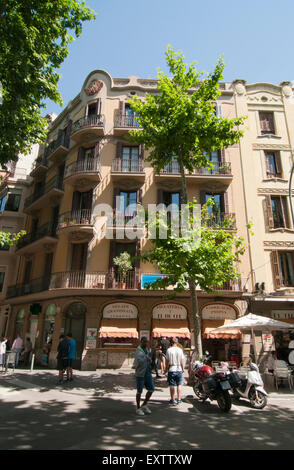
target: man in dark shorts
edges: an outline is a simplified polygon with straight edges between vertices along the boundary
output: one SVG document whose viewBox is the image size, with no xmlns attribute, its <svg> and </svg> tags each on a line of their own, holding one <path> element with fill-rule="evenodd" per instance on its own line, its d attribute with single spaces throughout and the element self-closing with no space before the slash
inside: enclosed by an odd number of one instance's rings
<svg viewBox="0 0 294 470">
<path fill-rule="evenodd" d="M 151 413 L 151 411 L 147 404 L 149 401 L 154 390 L 154 384 L 150 368 L 151 362 L 148 349 L 148 341 L 146 337 L 142 337 L 140 345 L 136 351 L 134 364 L 136 379 L 137 388 L 136 401 L 137 405 L 136 414 L 140 416 Z M 147 391 L 145 399 L 143 403 L 142 407 L 140 407 L 141 399 L 141 395 L 143 391 L 144 386 L 146 387 Z"/>
<path fill-rule="evenodd" d="M 69 343 L 67 339 L 66 339 L 64 335 L 60 335 L 59 340 L 59 342 L 57 350 L 58 351 L 57 358 L 57 366 L 59 373 L 59 378 L 58 385 L 61 385 L 63 382 L 63 375 L 68 365 L 68 360 L 67 360 L 69 352 Z"/>
</svg>

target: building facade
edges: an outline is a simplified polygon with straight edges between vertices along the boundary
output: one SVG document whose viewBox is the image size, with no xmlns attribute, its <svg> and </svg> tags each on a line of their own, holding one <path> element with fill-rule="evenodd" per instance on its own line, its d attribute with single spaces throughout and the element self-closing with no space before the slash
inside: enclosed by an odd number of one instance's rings
<svg viewBox="0 0 294 470">
<path fill-rule="evenodd" d="M 131 367 L 138 338 L 144 334 L 151 339 L 177 335 L 188 350 L 193 339 L 192 307 L 188 291 L 167 300 L 165 292 L 146 290 L 146 284 L 162 275 L 155 266 L 135 260 L 126 276 L 120 276 L 114 261 L 123 251 L 135 257 L 147 248 L 149 242 L 142 227 L 138 228 L 133 240 L 127 237 L 122 227 L 137 215 L 129 209 L 120 219 L 121 210 L 136 202 L 145 208 L 150 204 L 179 204 L 181 197 L 181 179 L 177 162 L 172 162 L 158 175 L 146 160 L 147 154 L 143 147 L 131 144 L 127 138 L 129 130 L 138 126 L 135 116 L 127 101 L 135 94 L 143 99 L 146 92 L 157 93 L 157 81 L 136 78 L 116 79 L 104 71 L 94 70 L 86 78 L 80 92 L 51 124 L 48 140 L 40 150 L 36 165 L 31 173 L 32 181 L 30 193 L 23 204 L 27 215 L 26 236 L 17 244 L 16 253 L 20 260 L 16 283 L 11 282 L 5 301 L 11 309 L 8 335 L 12 338 L 19 332 L 32 338 L 37 358 L 40 362 L 55 366 L 59 334 L 71 331 L 78 343 L 76 367 L 92 370 L 101 367 Z M 187 179 L 189 199 L 204 203 L 213 196 L 218 208 L 218 222 L 232 215 L 236 222 L 230 229 L 241 235 L 250 246 L 242 259 L 239 281 L 231 281 L 213 294 L 198 291 L 204 349 L 209 349 L 215 358 L 221 360 L 228 358 L 228 352 L 242 349 L 239 337 L 232 335 L 216 336 L 210 333 L 212 329 L 245 313 L 248 309 L 247 299 L 251 297 L 251 307 L 256 311 L 261 298 L 265 306 L 268 300 L 254 294 L 255 284 L 264 282 L 269 292 L 278 293 L 291 286 L 291 268 L 292 224 L 289 214 L 286 220 L 287 191 L 292 155 L 290 123 L 292 119 L 292 90 L 290 86 L 250 85 L 238 81 L 220 84 L 221 94 L 216 105 L 217 112 L 229 118 L 248 114 L 244 138 L 240 144 L 211 154 L 214 170 L 196 169 Z M 287 275 L 280 271 L 280 286 L 271 267 L 272 251 L 288 268 Z M 273 223 L 279 218 L 290 226 L 268 228 L 267 211 L 271 207 Z M 270 134 L 271 121 L 267 113 L 272 113 L 278 133 Z M 249 235 L 246 224 L 249 220 L 253 221 L 255 236 Z M 113 224 L 109 224 L 107 211 L 109 207 L 114 210 Z M 281 251 L 279 242 L 286 243 Z"/>
<path fill-rule="evenodd" d="M 26 156 L 20 155 L 17 162 L 8 162 L 6 170 L 0 170 L 1 181 L 0 182 L 0 230 L 9 233 L 17 233 L 25 228 L 26 220 L 26 215 L 23 211 L 24 206 L 24 202 L 30 191 L 29 185 L 31 181 L 30 174 L 38 154 L 39 146 L 34 145 L 30 154 Z M 19 259 L 15 252 L 15 247 L 6 245 L 0 247 L 0 335 L 2 336 L 6 334 L 8 323 L 8 319 L 10 312 L 10 304 L 6 301 L 7 287 L 16 283 L 17 279 Z"/>
<path fill-rule="evenodd" d="M 289 197 L 289 180 L 294 161 L 293 147 L 294 129 L 294 98 L 292 84 L 288 82 L 282 82 L 279 86 L 261 83 L 247 85 L 244 80 L 237 80 L 233 83 L 235 102 L 236 116 L 247 115 L 248 119 L 244 128 L 245 132 L 240 144 L 240 158 L 242 171 L 246 216 L 247 220 L 252 221 L 254 236 L 249 235 L 250 243 L 250 271 L 254 288 L 251 300 L 251 309 L 253 313 L 264 315 L 294 324 L 294 224 Z M 279 333 L 276 337 L 276 346 L 280 351 L 281 358 L 287 359 L 289 338 L 289 333 L 283 335 Z"/>
</svg>

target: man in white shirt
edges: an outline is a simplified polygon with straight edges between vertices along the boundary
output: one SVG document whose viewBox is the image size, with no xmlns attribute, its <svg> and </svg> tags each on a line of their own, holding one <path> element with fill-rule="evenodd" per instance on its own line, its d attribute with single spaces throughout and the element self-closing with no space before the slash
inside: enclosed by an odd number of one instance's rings
<svg viewBox="0 0 294 470">
<path fill-rule="evenodd" d="M 174 405 L 182 403 L 181 396 L 181 392 L 182 380 L 184 369 L 184 354 L 182 349 L 178 345 L 178 338 L 172 338 L 171 343 L 171 347 L 167 349 L 166 358 L 166 371 L 168 371 L 168 381 L 170 388 L 170 395 L 171 397 L 170 404 Z M 177 387 L 177 402 L 175 399 L 175 387 Z"/>
</svg>

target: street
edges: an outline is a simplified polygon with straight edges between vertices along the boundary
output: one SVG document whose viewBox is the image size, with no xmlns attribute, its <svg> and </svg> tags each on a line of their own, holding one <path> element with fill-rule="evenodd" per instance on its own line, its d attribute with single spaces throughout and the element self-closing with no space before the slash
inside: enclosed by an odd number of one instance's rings
<svg viewBox="0 0 294 470">
<path fill-rule="evenodd" d="M 133 371 L 102 370 L 93 372 L 77 372 L 74 381 L 57 387 L 57 371 L 47 370 L 31 371 L 17 370 L 0 376 L 0 393 L 1 421 L 0 446 L 1 450 L 130 450 L 138 449 L 151 450 L 275 450 L 293 450 L 294 408 L 294 394 L 285 387 L 276 392 L 270 393 L 267 407 L 263 410 L 251 410 L 247 401 L 234 402 L 230 413 L 222 413 L 215 402 L 200 403 L 193 395 L 192 387 L 183 386 L 183 404 L 176 406 L 169 405 L 169 391 L 164 377 L 156 381 L 156 389 L 149 404 L 153 414 L 142 417 L 135 415 L 135 389 Z"/>
</svg>

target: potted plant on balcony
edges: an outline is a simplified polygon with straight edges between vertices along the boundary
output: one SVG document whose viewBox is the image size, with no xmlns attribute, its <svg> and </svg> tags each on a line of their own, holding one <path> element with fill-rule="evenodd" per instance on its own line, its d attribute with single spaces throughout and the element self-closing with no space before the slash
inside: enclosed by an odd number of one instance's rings
<svg viewBox="0 0 294 470">
<path fill-rule="evenodd" d="M 126 284 L 127 276 L 130 271 L 132 271 L 133 267 L 131 260 L 131 255 L 127 252 L 122 252 L 119 256 L 114 258 L 113 261 L 114 265 L 117 267 L 118 279 L 119 279 L 118 284 L 118 288 L 122 289 L 126 289 Z"/>
</svg>

